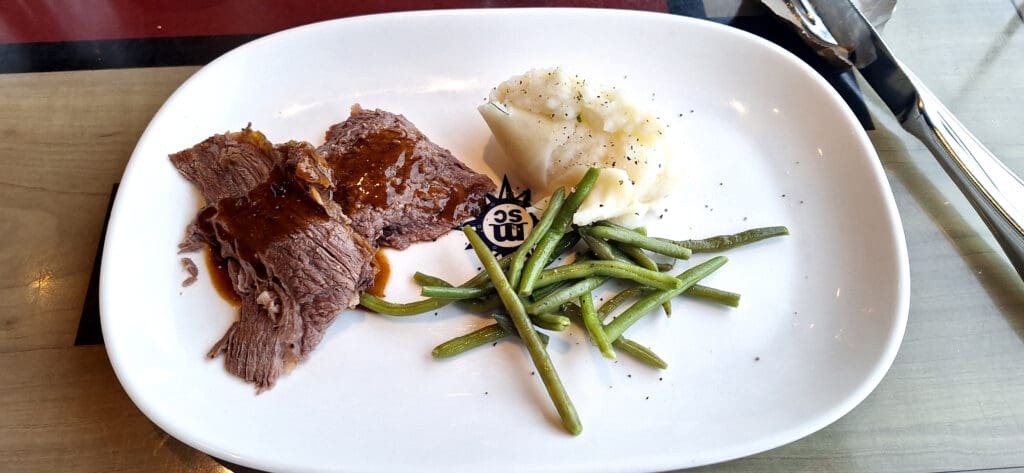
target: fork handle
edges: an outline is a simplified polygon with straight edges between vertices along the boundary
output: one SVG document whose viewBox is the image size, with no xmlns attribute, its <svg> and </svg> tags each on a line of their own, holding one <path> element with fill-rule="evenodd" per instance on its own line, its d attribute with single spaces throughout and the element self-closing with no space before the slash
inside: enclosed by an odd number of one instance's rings
<svg viewBox="0 0 1024 473">
<path fill-rule="evenodd" d="M 999 243 L 1020 277 L 1024 280 L 1024 182 L 1001 162 L 957 120 L 954 116 L 908 69 L 903 67 L 919 92 L 916 104 L 901 120 L 903 127 L 926 145 L 982 218 Z"/>
</svg>

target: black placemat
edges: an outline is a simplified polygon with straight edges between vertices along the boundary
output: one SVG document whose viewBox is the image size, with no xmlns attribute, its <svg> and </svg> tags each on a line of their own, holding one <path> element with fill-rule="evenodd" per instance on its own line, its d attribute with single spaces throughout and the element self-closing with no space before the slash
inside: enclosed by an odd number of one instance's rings
<svg viewBox="0 0 1024 473">
<path fill-rule="evenodd" d="M 101 237 L 97 245 L 90 279 L 75 339 L 74 345 L 94 345 L 103 343 L 103 339 L 99 316 L 99 297 L 98 293 L 99 287 L 100 264 L 102 258 L 105 236 L 115 196 L 119 185 L 115 183 L 112 188 L 109 198 L 104 220 L 102 224 Z"/>
</svg>

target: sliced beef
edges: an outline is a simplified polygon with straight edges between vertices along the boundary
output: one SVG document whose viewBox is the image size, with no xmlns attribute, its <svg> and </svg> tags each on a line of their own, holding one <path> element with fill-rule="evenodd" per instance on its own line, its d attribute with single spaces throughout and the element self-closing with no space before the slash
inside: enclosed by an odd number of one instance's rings
<svg viewBox="0 0 1024 473">
<path fill-rule="evenodd" d="M 468 168 L 445 149 L 430 141 L 403 116 L 380 110 L 365 110 L 355 105 L 348 120 L 330 127 L 325 144 L 318 148 L 330 165 L 335 183 L 334 199 L 351 220 L 354 229 L 373 242 L 402 250 L 415 242 L 435 239 L 479 212 L 487 194 L 496 189 L 490 179 Z"/>
<path fill-rule="evenodd" d="M 296 177 L 304 182 L 312 185 L 321 190 L 331 190 L 334 185 L 329 164 L 313 145 L 307 142 L 291 141 L 276 147 L 288 168 L 293 169 Z"/>
<path fill-rule="evenodd" d="M 185 252 L 207 245 L 225 262 L 232 285 L 241 302 L 240 318 L 209 353 L 212 358 L 224 354 L 227 371 L 255 384 L 260 391 L 268 388 L 291 366 L 305 358 L 320 343 L 323 333 L 339 312 L 356 305 L 360 293 L 373 282 L 374 270 L 372 262 L 376 249 L 354 230 L 338 205 L 331 200 L 332 184 L 330 167 L 311 144 L 295 141 L 274 147 L 259 132 L 247 128 L 240 132 L 214 136 L 191 148 L 170 156 L 177 169 L 202 191 L 208 202 L 188 230 L 188 238 L 181 248 Z"/>
<path fill-rule="evenodd" d="M 221 199 L 207 215 L 215 246 L 227 262 L 232 282 L 242 301 L 241 317 L 211 352 L 211 357 L 224 353 L 228 371 L 253 383 L 261 390 L 272 386 L 277 376 L 290 365 L 302 360 L 317 346 L 324 332 L 340 311 L 357 305 L 360 293 L 372 283 L 374 272 L 372 261 L 376 249 L 351 228 L 346 219 L 333 216 L 318 200 L 316 191 L 307 181 L 309 174 L 277 166 L 266 179 L 244 196 Z M 327 200 L 326 206 L 337 205 Z"/>
<path fill-rule="evenodd" d="M 186 287 L 190 286 L 196 282 L 198 278 L 198 268 L 194 262 L 191 258 L 181 258 L 180 261 L 184 268 L 188 274 L 187 278 L 181 283 L 181 287 Z"/>
<path fill-rule="evenodd" d="M 256 186 L 266 180 L 272 170 L 281 159 L 280 154 L 262 133 L 247 127 L 241 131 L 215 135 L 190 148 L 170 155 L 170 159 L 179 172 L 200 190 L 208 203 L 213 203 L 223 198 L 243 196 Z"/>
<path fill-rule="evenodd" d="M 178 249 L 190 252 L 207 245 L 225 265 L 232 286 L 242 302 L 239 319 L 208 353 L 211 358 L 224 355 L 227 371 L 255 384 L 260 391 L 271 388 L 279 376 L 304 359 L 319 344 L 326 329 L 340 312 L 357 304 L 360 293 L 372 284 L 375 272 L 373 257 L 378 243 L 401 249 L 416 241 L 434 239 L 478 212 L 486 194 L 494 190 L 493 182 L 457 161 L 449 152 L 426 139 L 406 118 L 383 111 L 365 111 L 356 106 L 348 120 L 331 128 L 327 143 L 318 148 L 300 141 L 274 146 L 259 132 L 248 127 L 239 132 L 216 135 L 191 148 L 169 156 L 177 169 L 202 192 L 207 202 L 187 231 L 188 238 Z"/>
<path fill-rule="evenodd" d="M 225 368 L 231 373 L 256 385 L 259 392 L 272 387 L 278 377 L 284 373 L 298 361 L 298 357 L 285 349 L 290 340 L 301 339 L 301 333 L 296 337 L 294 325 L 278 324 L 265 308 L 252 299 L 242 300 L 239 320 L 235 322 L 209 352 L 207 357 L 214 358 L 225 354 Z"/>
<path fill-rule="evenodd" d="M 243 196 L 267 179 L 275 166 L 282 165 L 291 171 L 293 176 L 308 185 L 311 197 L 322 207 L 329 200 L 333 185 L 329 166 L 313 145 L 306 142 L 293 141 L 275 146 L 269 143 L 262 133 L 246 128 L 242 132 L 216 135 L 193 147 L 171 155 L 172 162 L 182 174 L 200 189 L 213 189 L 209 192 L 203 191 L 208 203 L 195 220 L 186 230 L 186 237 L 179 245 L 179 253 L 191 253 L 202 249 L 206 246 L 215 244 L 210 219 L 215 212 L 215 204 L 222 198 Z M 337 205 L 324 206 L 336 218 L 346 219 Z"/>
</svg>

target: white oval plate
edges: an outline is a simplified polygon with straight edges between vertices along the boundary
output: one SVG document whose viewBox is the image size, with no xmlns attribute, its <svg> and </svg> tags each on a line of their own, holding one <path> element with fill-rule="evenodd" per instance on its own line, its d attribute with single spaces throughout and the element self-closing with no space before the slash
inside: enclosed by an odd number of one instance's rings
<svg viewBox="0 0 1024 473">
<path fill-rule="evenodd" d="M 903 336 L 908 307 L 908 263 L 902 229 L 887 181 L 867 137 L 842 101 L 817 74 L 784 50 L 739 30 L 675 16 L 624 11 L 529 9 L 425 12 L 362 17 L 315 24 L 268 36 L 232 51 L 196 73 L 164 105 L 141 138 L 124 175 L 109 225 L 101 276 L 102 326 L 111 363 L 128 394 L 146 415 L 174 437 L 224 460 L 261 469 L 299 471 L 525 471 L 594 472 L 663 470 L 728 460 L 785 444 L 827 426 L 863 400 L 888 370 Z M 328 125 L 343 120 L 353 102 L 401 113 L 472 167 L 499 179 L 483 159 L 490 135 L 475 108 L 497 82 L 529 68 L 563 64 L 595 80 L 628 89 L 688 136 L 694 155 L 690 173 L 664 219 L 653 218 L 648 225 L 652 234 L 699 237 L 766 225 L 787 224 L 794 234 L 730 252 L 731 261 L 706 283 L 744 294 L 740 309 L 679 299 L 672 319 L 652 315 L 630 331 L 630 337 L 649 345 L 670 363 L 660 373 L 623 356 L 614 364 L 601 359 L 578 329 L 555 337 L 550 351 L 585 425 L 579 438 L 564 433 L 522 347 L 506 342 L 446 361 L 431 360 L 431 347 L 486 322 L 455 308 L 410 319 L 385 318 L 354 310 L 341 314 L 311 358 L 261 396 L 203 356 L 234 319 L 235 311 L 214 293 L 204 270 L 197 285 L 184 290 L 176 246 L 201 200 L 171 166 L 166 156 L 216 133 L 239 129 L 250 121 L 272 140 L 303 139 L 319 144 Z M 418 269 L 455 279 L 474 273 L 478 265 L 457 231 L 437 241 L 389 254 L 394 268 L 388 297 L 408 301 L 418 296 L 409 276 Z"/>
</svg>

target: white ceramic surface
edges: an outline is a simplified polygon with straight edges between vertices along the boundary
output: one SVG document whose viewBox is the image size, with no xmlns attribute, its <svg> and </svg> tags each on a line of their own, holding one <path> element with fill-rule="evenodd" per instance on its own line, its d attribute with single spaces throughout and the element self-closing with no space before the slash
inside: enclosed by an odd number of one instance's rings
<svg viewBox="0 0 1024 473">
<path fill-rule="evenodd" d="M 198 72 L 166 102 L 140 140 L 122 180 L 107 234 L 101 278 L 102 325 L 109 357 L 126 392 L 148 417 L 176 438 L 220 458 L 260 469 L 299 471 L 653 471 L 718 462 L 776 447 L 821 429 L 853 408 L 876 386 L 894 359 L 905 328 L 909 291 L 908 264 L 902 229 L 885 176 L 864 133 L 840 99 L 819 76 L 784 50 L 742 32 L 711 23 L 667 15 L 618 11 L 560 10 L 493 10 L 428 12 L 362 17 L 310 25 L 272 35 L 234 50 Z M 494 175 L 484 158 L 490 134 L 475 109 L 495 83 L 529 68 L 564 64 L 600 82 L 617 84 L 656 109 L 677 129 L 685 132 L 694 151 L 692 173 L 664 218 L 649 221 L 651 234 L 698 237 L 772 224 L 787 224 L 794 234 L 730 252 L 731 261 L 705 283 L 744 294 L 738 310 L 679 299 L 672 319 L 652 315 L 630 330 L 629 336 L 654 348 L 671 366 L 656 372 L 621 355 L 618 363 L 605 362 L 577 329 L 554 337 L 550 351 L 582 418 L 585 432 L 577 438 L 564 434 L 523 349 L 508 341 L 444 362 L 429 358 L 433 345 L 486 322 L 456 308 L 409 319 L 391 319 L 353 310 L 341 314 L 311 358 L 261 396 L 203 356 L 234 319 L 234 310 L 212 291 L 204 268 L 198 284 L 184 290 L 176 246 L 201 200 L 166 157 L 215 133 L 242 128 L 250 121 L 272 140 L 303 139 L 319 143 L 327 126 L 344 118 L 352 102 L 403 113 L 433 139 L 476 169 Z M 394 268 L 388 298 L 412 301 L 418 291 L 408 278 L 417 268 L 456 280 L 474 273 L 477 265 L 459 233 L 389 255 Z"/>
</svg>

